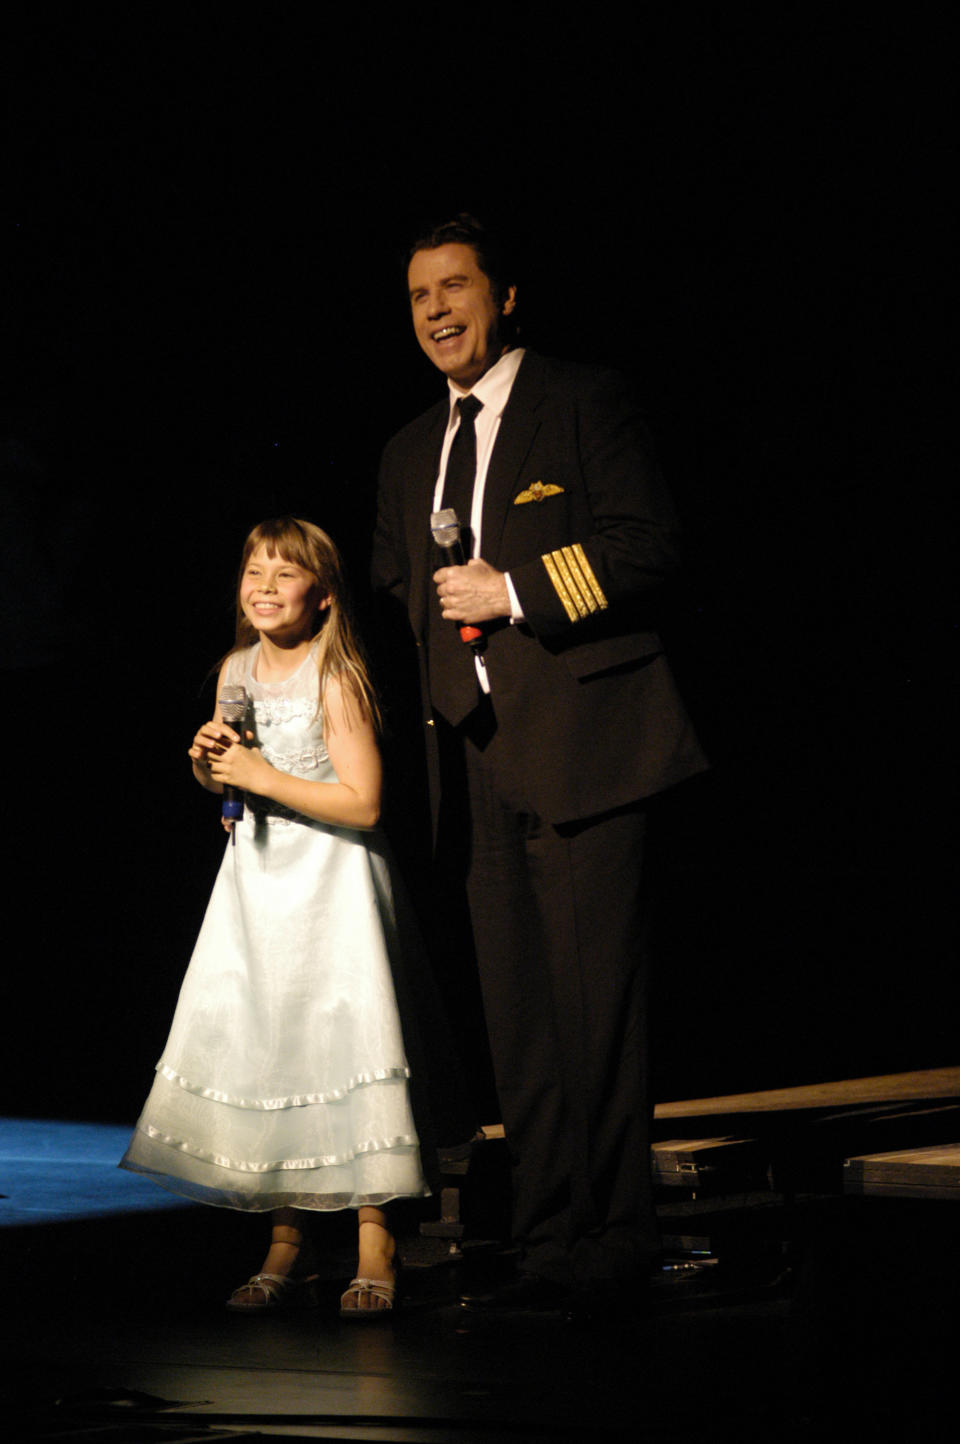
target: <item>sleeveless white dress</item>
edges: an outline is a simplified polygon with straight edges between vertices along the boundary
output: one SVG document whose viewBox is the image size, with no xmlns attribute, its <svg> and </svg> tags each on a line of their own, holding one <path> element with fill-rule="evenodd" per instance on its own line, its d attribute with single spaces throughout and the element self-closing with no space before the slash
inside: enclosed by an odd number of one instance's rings
<svg viewBox="0 0 960 1444">
<path fill-rule="evenodd" d="M 398 943 L 386 847 L 380 834 L 324 825 L 250 793 L 234 844 L 228 842 L 151 1092 L 121 1166 L 142 1173 L 174 1192 L 215 1205 L 260 1212 L 281 1206 L 330 1211 L 426 1194 L 391 969 Z M 259 644 L 229 659 L 226 681 L 245 685 L 256 743 L 272 766 L 307 780 L 336 782 L 318 711 L 318 674 L 313 650 L 293 676 L 276 685 L 255 680 Z"/>
</svg>

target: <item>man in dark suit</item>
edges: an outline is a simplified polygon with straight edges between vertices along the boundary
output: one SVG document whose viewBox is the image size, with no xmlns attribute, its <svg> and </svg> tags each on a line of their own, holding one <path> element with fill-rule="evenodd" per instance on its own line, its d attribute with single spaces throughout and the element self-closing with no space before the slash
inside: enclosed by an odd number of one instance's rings
<svg viewBox="0 0 960 1444">
<path fill-rule="evenodd" d="M 642 937 L 645 913 L 641 874 L 647 799 L 706 766 L 655 632 L 657 599 L 677 565 L 674 516 L 629 389 L 616 375 L 545 359 L 513 344 L 517 290 L 490 236 L 467 216 L 424 236 L 411 250 L 408 277 L 414 329 L 422 349 L 448 380 L 449 396 L 394 437 L 382 457 L 373 580 L 404 603 L 418 644 L 429 755 L 443 826 L 469 829 L 467 890 L 494 1072 L 513 1169 L 513 1234 L 520 1248 L 521 1274 L 491 1302 L 535 1309 L 606 1292 L 629 1299 L 656 1257 L 657 1240 L 650 1188 Z M 430 513 L 451 505 L 465 525 L 466 565 L 448 566 L 430 540 Z M 456 633 L 462 623 L 481 629 L 482 639 L 473 650 Z"/>
</svg>

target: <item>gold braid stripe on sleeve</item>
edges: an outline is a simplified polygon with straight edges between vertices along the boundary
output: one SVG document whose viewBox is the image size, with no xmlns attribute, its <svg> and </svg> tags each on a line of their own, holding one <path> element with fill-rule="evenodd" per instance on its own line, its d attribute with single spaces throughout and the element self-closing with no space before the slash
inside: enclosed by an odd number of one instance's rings
<svg viewBox="0 0 960 1444">
<path fill-rule="evenodd" d="M 549 578 L 566 613 L 569 621 L 573 622 L 578 619 L 578 611 L 571 598 L 551 554 L 544 554 L 541 559 L 548 573 Z"/>
<path fill-rule="evenodd" d="M 608 602 L 581 545 L 577 543 L 573 547 L 563 548 L 571 567 L 580 585 L 590 611 L 608 608 Z"/>
<path fill-rule="evenodd" d="M 567 548 L 553 551 L 551 556 L 565 587 L 567 593 L 575 608 L 579 618 L 586 617 L 589 613 L 590 609 L 587 598 L 582 594 L 570 569 L 567 556 Z"/>
<path fill-rule="evenodd" d="M 552 584 L 571 623 L 609 606 L 606 597 L 580 544 L 573 544 L 543 555 L 542 560 Z"/>
</svg>

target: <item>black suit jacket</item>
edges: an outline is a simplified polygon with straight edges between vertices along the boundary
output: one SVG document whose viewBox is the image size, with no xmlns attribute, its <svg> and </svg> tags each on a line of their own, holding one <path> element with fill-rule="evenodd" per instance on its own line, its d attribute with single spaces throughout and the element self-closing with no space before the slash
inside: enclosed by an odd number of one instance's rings
<svg viewBox="0 0 960 1444">
<path fill-rule="evenodd" d="M 498 432 L 485 487 L 481 545 L 483 559 L 511 576 L 526 620 L 492 629 L 485 656 L 498 728 L 490 752 L 507 790 L 553 824 L 579 820 L 650 796 L 707 766 L 666 662 L 656 626 L 657 602 L 677 566 L 675 517 L 630 390 L 617 374 L 549 360 L 527 351 L 521 364 Z M 373 567 L 374 584 L 404 601 L 426 671 L 426 607 L 439 606 L 430 574 L 442 561 L 431 542 L 429 521 L 449 403 L 447 397 L 396 435 L 386 447 L 381 466 Z M 464 666 L 473 665 L 465 647 Z"/>
</svg>

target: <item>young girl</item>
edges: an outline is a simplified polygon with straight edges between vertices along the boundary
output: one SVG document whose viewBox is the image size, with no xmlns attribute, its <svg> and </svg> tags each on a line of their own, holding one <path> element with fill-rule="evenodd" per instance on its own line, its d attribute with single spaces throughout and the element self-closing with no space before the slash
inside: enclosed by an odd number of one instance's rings
<svg viewBox="0 0 960 1444">
<path fill-rule="evenodd" d="M 223 721 L 220 704 L 188 749 L 196 779 L 210 792 L 242 788 L 247 805 L 225 853 L 149 1098 L 121 1166 L 144 1173 L 172 1191 L 215 1205 L 273 1214 L 272 1240 L 261 1271 L 233 1293 L 227 1307 L 248 1312 L 317 1301 L 301 1210 L 358 1209 L 358 1274 L 340 1300 L 344 1317 L 362 1318 L 393 1309 L 395 1293 L 394 1243 L 382 1207 L 390 1198 L 427 1194 L 408 1092 L 406 1062 L 390 967 L 396 943 L 390 880 L 377 825 L 382 770 L 375 732 L 376 704 L 346 613 L 340 558 L 327 535 L 311 523 L 285 517 L 256 526 L 247 539 L 240 569 L 236 644 L 221 668 L 219 684 L 246 688 L 245 740 Z"/>
</svg>

